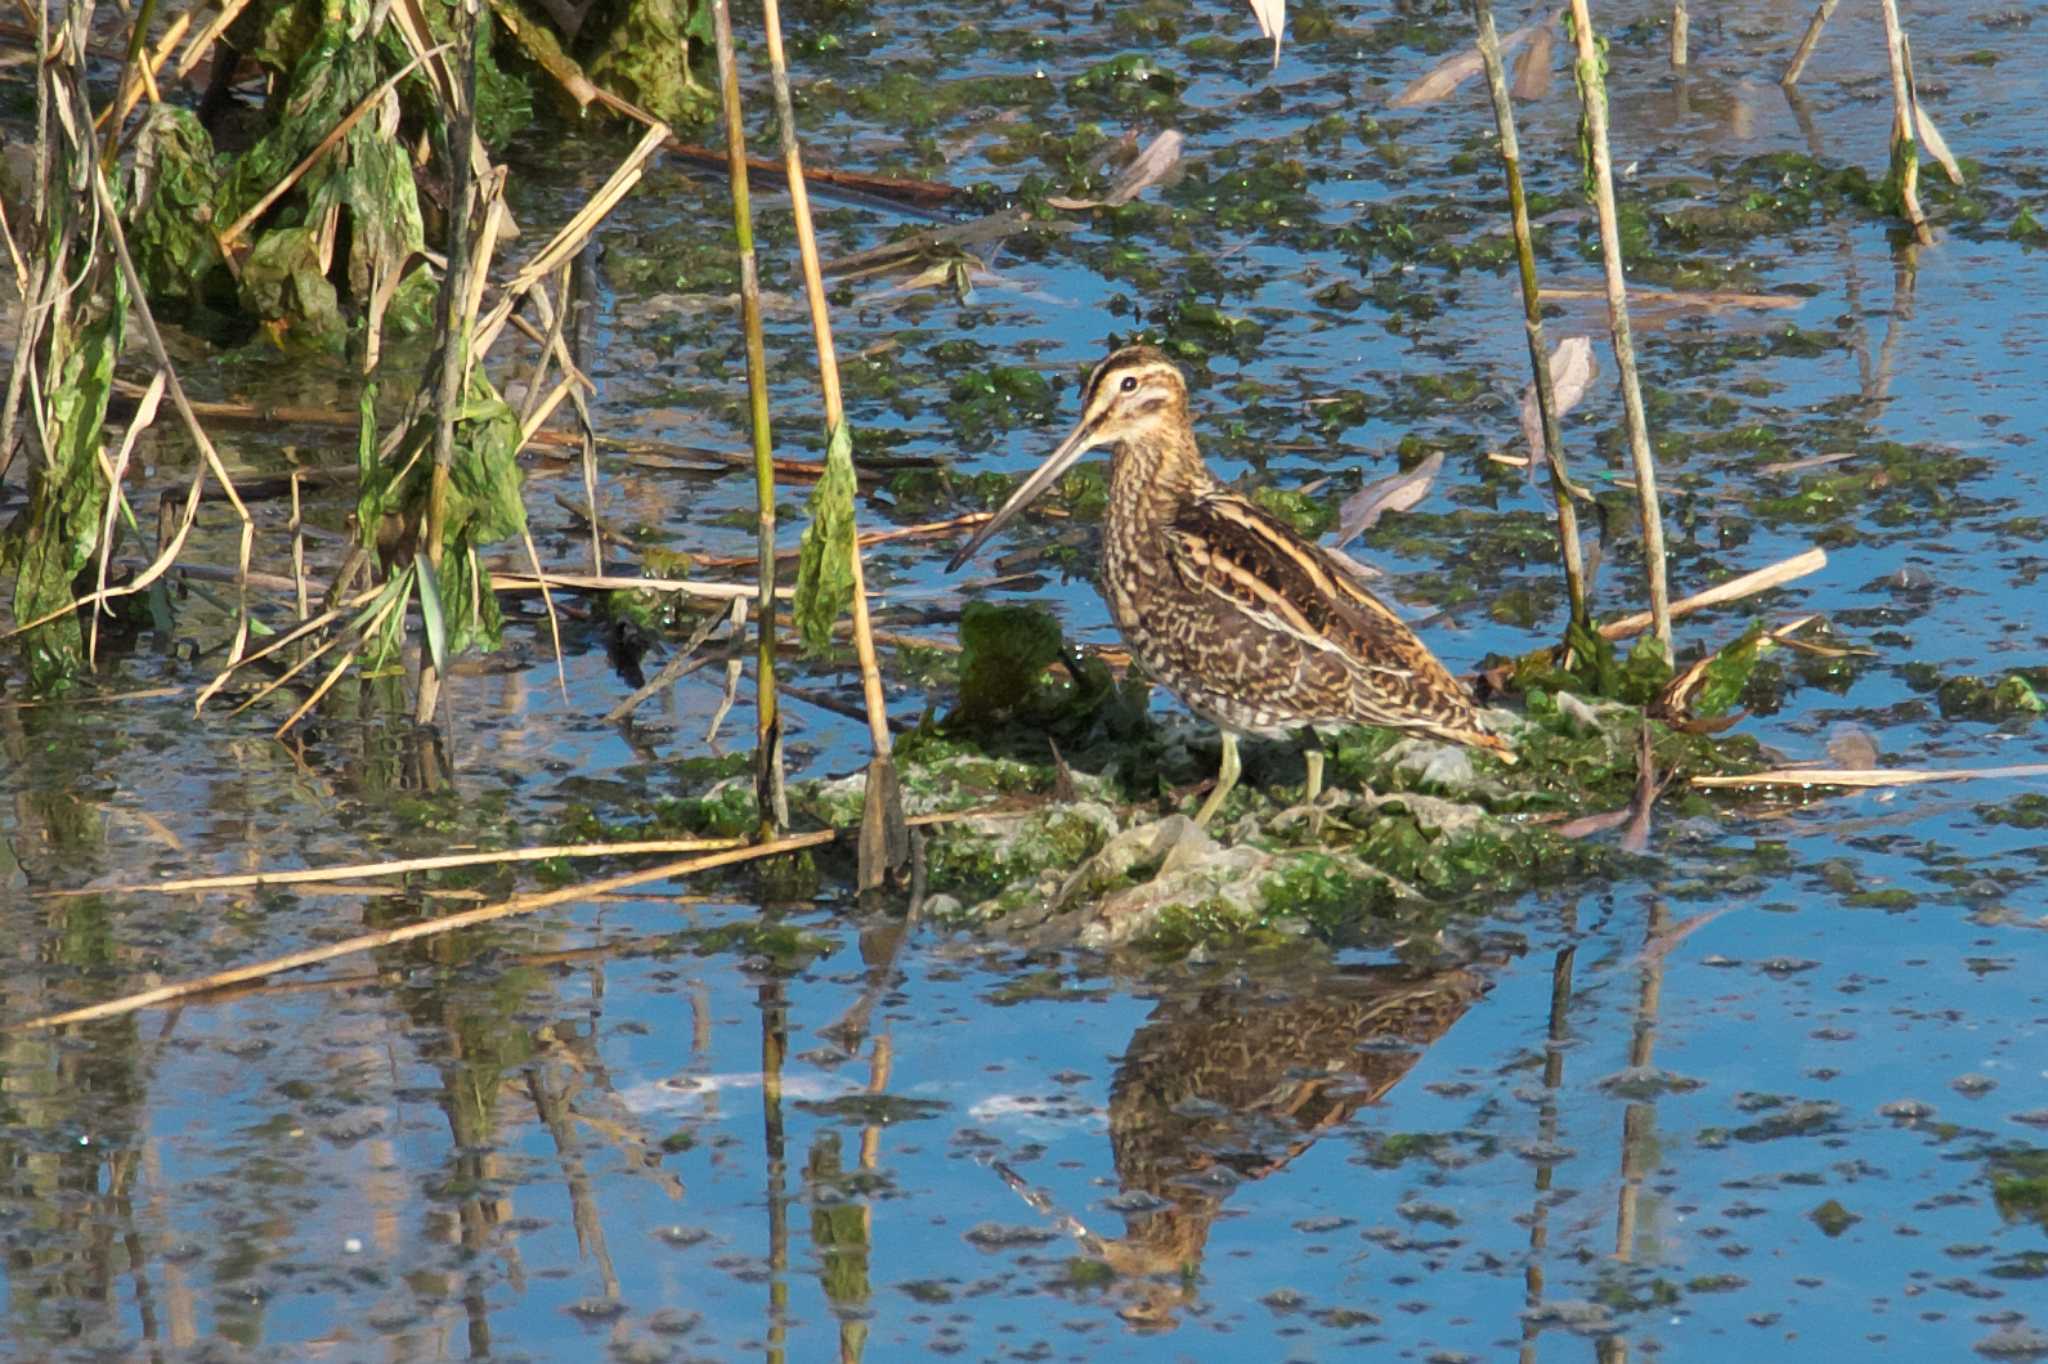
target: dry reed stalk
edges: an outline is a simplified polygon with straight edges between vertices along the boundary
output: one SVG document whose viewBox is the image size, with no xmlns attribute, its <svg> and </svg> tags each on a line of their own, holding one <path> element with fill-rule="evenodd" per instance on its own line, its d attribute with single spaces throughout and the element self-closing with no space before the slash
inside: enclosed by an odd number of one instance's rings
<svg viewBox="0 0 2048 1364">
<path fill-rule="evenodd" d="M 302 868 L 164 880 L 158 882 L 85 887 L 41 892 L 37 898 L 62 899 L 93 895 L 202 892 L 344 882 L 354 877 L 402 876 L 419 872 L 481 866 L 509 865 L 560 858 L 566 860 L 615 856 L 712 852 L 743 846 L 745 841 L 737 838 L 696 838 L 520 848 L 490 852 L 462 853 L 314 868 Z"/>
<path fill-rule="evenodd" d="M 493 305 L 477 329 L 476 353 L 488 353 L 513 311 L 529 291 L 581 251 L 592 232 L 643 176 L 646 161 L 661 148 L 668 134 L 665 125 L 656 124 L 605 182 L 554 236 L 505 283 Z"/>
<path fill-rule="evenodd" d="M 1674 620 L 1711 607 L 1721 605 L 1769 590 L 1817 571 L 1828 563 L 1825 550 L 1813 548 L 1775 564 L 1750 572 L 1672 604 L 1669 613 Z M 1638 635 L 1654 623 L 1649 613 L 1640 612 L 1601 625 L 1598 633 L 1611 641 Z"/>
<path fill-rule="evenodd" d="M 449 190 L 446 218 L 446 267 L 437 304 L 435 334 L 441 362 L 433 405 L 434 434 L 431 482 L 416 572 L 430 572 L 438 579 L 443 558 L 447 511 L 451 496 L 457 425 L 477 337 L 475 312 L 469 306 L 472 272 L 480 263 L 473 259 L 477 191 L 471 158 L 463 152 L 474 133 L 477 80 L 477 11 L 466 7 L 457 21 L 459 80 L 444 92 L 444 114 L 449 116 L 447 147 Z M 418 671 L 415 722 L 423 726 L 433 722 L 442 684 L 436 649 L 422 654 Z M 417 53 L 414 64 L 432 59 L 433 51 Z"/>
<path fill-rule="evenodd" d="M 1804 295 L 1750 293 L 1731 291 L 1677 291 L 1637 287 L 1631 290 L 1631 298 L 1636 302 L 1711 309 L 1730 308 L 1775 309 L 1791 309 L 1803 306 L 1809 299 Z M 1605 287 L 1596 288 L 1580 286 L 1543 286 L 1540 296 L 1547 301 L 1582 301 L 1603 300 L 1607 297 Z"/>
<path fill-rule="evenodd" d="M 1524 308 L 1525 337 L 1530 355 L 1556 509 L 1561 564 L 1564 572 L 1572 621 L 1583 624 L 1588 620 L 1584 565 L 1578 522 L 1564 461 L 1555 385 L 1543 332 L 1540 289 L 1537 282 L 1533 238 L 1521 168 L 1517 133 L 1501 50 L 1489 0 L 1472 0 L 1472 9 L 1500 144 L 1500 154 L 1506 177 Z"/>
<path fill-rule="evenodd" d="M 775 587 L 775 475 L 758 262 L 754 243 L 741 94 L 728 0 L 714 0 L 713 9 L 735 235 L 741 270 L 741 299 L 756 485 L 757 576 L 756 625 L 757 634 L 756 795 L 761 837 L 772 837 L 788 820 L 783 751 L 783 730 L 777 683 Z"/>
<path fill-rule="evenodd" d="M 1799 768 L 1777 769 L 1748 774 L 1696 775 L 1689 779 L 1694 786 L 1712 788 L 1734 788 L 1748 786 L 1826 786 L 1873 789 L 1900 786 L 1983 780 L 2048 778 L 2048 764 L 2027 764 L 1979 769 L 1923 769 Z"/>
<path fill-rule="evenodd" d="M 1654 466 L 1633 346 L 1614 192 L 1606 90 L 1587 0 L 1572 0 L 1573 25 L 1577 51 L 1577 73 L 1591 147 L 1610 327 L 1620 376 L 1626 425 L 1637 488 L 1650 612 L 1657 636 L 1669 657 L 1671 648 L 1670 617 L 1663 531 Z"/>
<path fill-rule="evenodd" d="M 95 668 L 100 617 L 105 613 L 104 603 L 117 514 L 124 504 L 123 481 L 138 439 L 155 420 L 167 380 L 166 373 L 159 368 L 155 373 L 125 432 L 116 456 L 109 464 L 102 453 L 102 467 L 109 487 L 100 531 L 96 583 L 97 600 L 91 613 L 88 643 L 88 664 Z"/>
<path fill-rule="evenodd" d="M 366 115 L 378 106 L 397 84 L 422 64 L 423 57 L 415 56 L 405 66 L 382 82 L 355 106 L 276 184 L 218 236 L 218 243 L 224 258 L 232 267 L 238 263 L 234 249 L 240 237 L 301 179 Z M 444 44 L 428 52 L 428 57 L 446 49 L 448 45 Z"/>
<path fill-rule="evenodd" d="M 5 1031 L 18 1033 L 119 1016 L 227 986 L 388 946 L 534 912 L 594 895 L 817 846 L 837 838 L 836 831 L 826 830 L 780 838 L 773 843 L 749 845 L 627 873 L 578 886 L 522 896 L 474 910 L 365 935 L 125 996 L 96 1005 L 37 1017 L 9 1026 Z"/>
<path fill-rule="evenodd" d="M 1920 245 L 1933 245 L 1934 236 L 1918 199 L 1918 135 L 1907 42 L 1899 17 L 1896 0 L 1881 0 L 1887 43 L 1887 51 L 1894 102 L 1894 118 L 1891 142 L 1892 174 L 1897 177 L 1902 210 Z"/>
<path fill-rule="evenodd" d="M 643 590 L 674 593 L 707 600 L 727 602 L 738 596 L 755 596 L 758 590 L 754 584 L 718 583 L 651 577 L 554 573 L 541 575 L 495 572 L 489 576 L 493 591 L 512 593 L 536 591 L 546 588 L 590 592 Z M 777 598 L 788 598 L 789 589 L 777 589 Z"/>
<path fill-rule="evenodd" d="M 1820 38 L 1823 28 L 1840 0 L 1821 0 L 1794 54 L 1780 80 L 1781 85 L 1789 89 L 1797 84 Z"/>
<path fill-rule="evenodd" d="M 856 653 L 861 675 L 873 756 L 868 773 L 867 797 L 861 833 L 858 882 L 862 890 L 872 889 L 908 860 L 908 845 L 880 671 L 872 637 L 856 521 L 849 559 Z M 763 0 L 763 15 L 782 142 L 824 398 L 828 433 L 846 435 L 837 361 L 797 136 L 777 0 Z"/>
</svg>

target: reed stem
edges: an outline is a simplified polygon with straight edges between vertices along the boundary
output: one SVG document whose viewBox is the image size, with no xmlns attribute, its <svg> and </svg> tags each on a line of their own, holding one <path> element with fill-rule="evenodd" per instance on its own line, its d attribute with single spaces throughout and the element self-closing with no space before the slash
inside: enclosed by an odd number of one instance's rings
<svg viewBox="0 0 2048 1364">
<path fill-rule="evenodd" d="M 1591 150 L 1610 327 L 1621 382 L 1626 429 L 1637 488 L 1650 610 L 1656 635 L 1669 655 L 1671 640 L 1664 540 L 1655 471 L 1632 341 L 1613 182 L 1607 98 L 1601 58 L 1595 39 L 1587 0 L 1571 0 L 1579 85 Z"/>
<path fill-rule="evenodd" d="M 849 551 L 854 635 L 873 754 L 862 834 L 859 882 L 864 891 L 880 884 L 884 873 L 907 863 L 908 844 L 894 768 L 887 712 L 870 620 L 856 523 Z M 797 135 L 777 0 L 763 0 L 763 14 L 778 118 L 823 393 L 828 435 L 844 431 L 845 418 L 836 356 Z"/>
<path fill-rule="evenodd" d="M 741 297 L 756 483 L 758 596 L 756 602 L 757 663 L 756 790 L 760 838 L 771 839 L 788 820 L 776 662 L 775 472 L 758 265 L 753 237 L 744 126 L 729 0 L 714 0 L 714 14 L 734 223 L 741 273 Z"/>
<path fill-rule="evenodd" d="M 1525 332 L 1531 358 L 1545 448 L 1556 505 L 1560 551 L 1573 622 L 1585 626 L 1588 621 L 1582 550 L 1571 484 L 1566 471 L 1553 380 L 1542 322 L 1540 290 L 1536 274 L 1532 231 L 1520 165 L 1518 139 L 1502 56 L 1489 0 L 1473 0 L 1471 5 L 1501 145 L 1501 154 L 1507 182 L 1524 307 Z"/>
<path fill-rule="evenodd" d="M 1886 30 L 1888 60 L 1894 99 L 1894 119 L 1891 143 L 1891 176 L 1897 185 L 1903 214 L 1921 245 L 1932 245 L 1935 237 L 1918 201 L 1918 143 L 1907 41 L 1899 17 L 1896 0 L 1882 0 L 1881 6 Z"/>
</svg>

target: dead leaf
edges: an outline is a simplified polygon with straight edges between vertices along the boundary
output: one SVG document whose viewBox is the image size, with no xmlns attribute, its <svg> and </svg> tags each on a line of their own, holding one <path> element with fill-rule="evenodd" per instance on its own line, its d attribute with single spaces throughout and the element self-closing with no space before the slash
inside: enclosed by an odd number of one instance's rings
<svg viewBox="0 0 2048 1364">
<path fill-rule="evenodd" d="M 1964 176 L 1956 159 L 1936 126 L 1916 100 L 1913 104 L 1919 141 L 1929 154 L 1941 165 L 1953 184 L 1961 187 L 1964 183 Z"/>
<path fill-rule="evenodd" d="M 1105 196 L 1100 200 L 1051 197 L 1046 201 L 1050 206 L 1065 210 L 1079 210 L 1119 206 L 1137 197 L 1140 193 L 1167 178 L 1179 162 L 1184 143 L 1184 136 L 1178 130 L 1166 130 L 1148 144 L 1126 168 Z"/>
<path fill-rule="evenodd" d="M 1794 460 L 1775 462 L 1761 467 L 1758 472 L 1765 475 L 1785 475 L 1825 466 L 1855 458 L 1859 451 L 1839 451 Z"/>
<path fill-rule="evenodd" d="M 1461 49 L 1441 61 L 1394 96 L 1389 102 L 1389 108 L 1418 107 L 1438 102 L 1455 92 L 1461 85 L 1484 69 L 1484 62 L 1476 46 Z M 1501 38 L 1499 48 L 1503 56 L 1531 38 L 1538 30 L 1538 25 L 1526 25 Z"/>
<path fill-rule="evenodd" d="M 1285 24 L 1285 0 L 1249 0 L 1249 4 L 1262 35 L 1272 38 L 1274 46 L 1273 64 L 1277 69 Z"/>
<path fill-rule="evenodd" d="M 1871 770 L 1877 767 L 1880 755 L 1876 740 L 1868 730 L 1853 724 L 1843 723 L 1834 726 L 1826 745 L 1826 755 L 1837 767 L 1849 770 Z"/>
<path fill-rule="evenodd" d="M 1433 452 L 1413 469 L 1391 475 L 1369 482 L 1342 503 L 1338 528 L 1333 546 L 1341 546 L 1373 526 L 1384 513 L 1410 510 L 1422 500 L 1443 463 L 1444 453 L 1440 450 Z"/>
<path fill-rule="evenodd" d="M 1550 354 L 1549 363 L 1557 419 L 1561 426 L 1565 415 L 1583 399 L 1599 369 L 1591 337 L 1566 337 Z M 1523 391 L 1520 416 L 1523 434 L 1531 452 L 1529 468 L 1532 481 L 1535 468 L 1548 460 L 1536 387 L 1533 382 Z"/>
<path fill-rule="evenodd" d="M 1537 29 L 1528 47 L 1516 61 L 1511 92 L 1514 100 L 1533 101 L 1546 97 L 1552 84 L 1555 29 L 1554 24 L 1544 24 Z"/>
</svg>

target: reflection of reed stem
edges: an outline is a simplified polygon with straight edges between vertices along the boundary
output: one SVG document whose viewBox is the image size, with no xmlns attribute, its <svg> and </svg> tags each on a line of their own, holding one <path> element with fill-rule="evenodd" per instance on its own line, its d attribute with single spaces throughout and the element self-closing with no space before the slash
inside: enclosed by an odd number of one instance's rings
<svg viewBox="0 0 2048 1364">
<path fill-rule="evenodd" d="M 767 1358 L 770 1364 L 781 1364 L 785 1360 L 789 1293 L 788 1210 L 785 1191 L 786 1169 L 786 1138 L 782 1109 L 782 1069 L 787 1050 L 787 1004 L 782 980 L 771 978 L 761 983 L 757 997 L 761 1020 L 763 1120 L 770 1273 L 768 1301 Z"/>
<path fill-rule="evenodd" d="M 1539 1109 L 1539 1140 L 1546 1152 L 1555 1148 L 1559 1129 L 1558 1095 L 1564 1078 L 1564 1046 L 1568 1013 L 1572 997 L 1575 946 L 1560 948 L 1553 962 L 1551 999 L 1547 1026 L 1542 1098 Z M 1525 1272 L 1525 1304 L 1532 1310 L 1541 1305 L 1545 1290 L 1545 1275 L 1542 1257 L 1548 1242 L 1548 1194 L 1554 1183 L 1555 1163 L 1547 1157 L 1536 1164 L 1535 1197 L 1530 1212 L 1529 1260 Z M 1523 1364 L 1534 1364 L 1540 1326 L 1533 1320 L 1525 1318 L 1520 1353 Z"/>
<path fill-rule="evenodd" d="M 1585 578 L 1577 518 L 1564 462 L 1552 371 L 1543 331 L 1540 290 L 1536 275 L 1533 241 L 1521 171 L 1517 133 L 1490 0 L 1471 0 L 1501 145 L 1501 155 L 1507 182 L 1524 305 L 1524 321 L 1556 506 L 1560 549 L 1573 622 L 1587 624 Z"/>
<path fill-rule="evenodd" d="M 1654 1130 L 1655 1103 L 1636 1100 L 1624 1109 L 1621 1157 L 1621 1179 L 1618 1195 L 1615 1258 L 1626 1263 L 1633 1258 L 1641 1183 L 1648 1166 Z M 1629 1051 L 1629 1067 L 1637 1079 L 1643 1078 L 1653 1060 L 1656 1023 L 1661 1004 L 1661 987 L 1665 953 L 1655 950 L 1669 922 L 1668 906 L 1661 900 L 1652 900 L 1646 925 L 1642 980 Z"/>
<path fill-rule="evenodd" d="M 1671 640 L 1664 540 L 1655 471 L 1632 341 L 1612 172 L 1607 95 L 1587 0 L 1572 0 L 1573 25 L 1577 49 L 1578 79 L 1590 143 L 1612 339 L 1620 375 L 1626 427 L 1637 488 L 1650 610 L 1654 631 L 1669 656 Z"/>
<path fill-rule="evenodd" d="M 744 130 L 729 0 L 716 0 L 713 5 L 723 104 L 735 234 L 739 253 L 742 307 L 756 483 L 759 596 L 756 605 L 758 656 L 757 667 L 756 790 L 760 838 L 772 838 L 789 819 L 783 776 L 781 725 L 776 675 L 775 558 L 775 477 L 758 267 L 753 239 Z"/>
</svg>

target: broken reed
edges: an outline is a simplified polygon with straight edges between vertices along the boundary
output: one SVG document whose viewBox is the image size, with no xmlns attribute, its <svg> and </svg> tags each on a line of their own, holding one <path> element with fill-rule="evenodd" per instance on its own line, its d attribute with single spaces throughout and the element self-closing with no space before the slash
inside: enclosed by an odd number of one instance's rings
<svg viewBox="0 0 2048 1364">
<path fill-rule="evenodd" d="M 739 259 L 752 441 L 755 462 L 758 599 L 756 604 L 757 654 L 756 790 L 759 837 L 772 838 L 788 821 L 776 665 L 775 548 L 775 474 L 758 267 L 753 238 L 746 145 L 729 0 L 714 0 L 713 9 L 736 244 Z"/>
<path fill-rule="evenodd" d="M 1545 450 L 1555 501 L 1561 558 L 1573 624 L 1583 627 L 1589 622 L 1583 556 L 1571 485 L 1565 468 L 1555 390 L 1542 323 L 1541 296 L 1536 274 L 1533 238 L 1520 166 L 1520 154 L 1509 89 L 1489 0 L 1470 0 L 1498 132 L 1508 192 L 1524 308 L 1525 332 L 1531 359 Z"/>
</svg>

